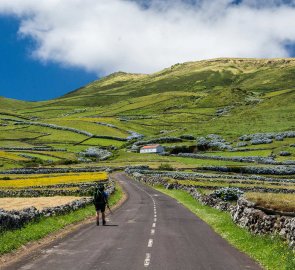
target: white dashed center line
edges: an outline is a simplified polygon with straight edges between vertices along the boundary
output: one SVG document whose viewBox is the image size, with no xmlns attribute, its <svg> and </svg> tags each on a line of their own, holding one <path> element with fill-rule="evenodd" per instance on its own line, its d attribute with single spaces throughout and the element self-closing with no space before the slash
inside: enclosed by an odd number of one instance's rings
<svg viewBox="0 0 295 270">
<path fill-rule="evenodd" d="M 144 192 L 152 199 L 153 203 L 154 213 L 154 217 L 153 221 L 154 221 L 152 224 L 152 228 L 155 228 L 156 226 L 157 218 L 157 214 L 156 203 L 154 199 L 151 194 L 150 194 L 146 191 L 138 186 L 134 184 L 131 185 L 133 185 L 138 189 Z M 149 267 L 151 259 L 151 253 L 146 253 L 146 256 L 144 262 L 144 267 Z M 148 248 L 152 248 L 154 240 L 150 238 L 148 241 Z M 155 235 L 155 229 L 151 229 L 151 235 Z M 154 196 L 156 196 L 155 194 Z"/>
<path fill-rule="evenodd" d="M 146 257 L 144 261 L 144 266 L 147 267 L 148 267 L 150 263 L 151 255 L 150 253 L 146 253 Z"/>
<path fill-rule="evenodd" d="M 149 239 L 148 243 L 148 247 L 151 248 L 153 245 L 153 239 Z"/>
</svg>

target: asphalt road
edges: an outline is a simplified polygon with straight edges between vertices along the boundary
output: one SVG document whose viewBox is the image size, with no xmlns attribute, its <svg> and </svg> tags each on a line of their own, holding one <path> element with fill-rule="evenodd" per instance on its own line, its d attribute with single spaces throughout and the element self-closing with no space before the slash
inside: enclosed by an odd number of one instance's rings
<svg viewBox="0 0 295 270">
<path fill-rule="evenodd" d="M 121 172 L 115 176 L 123 185 L 129 196 L 126 202 L 109 217 L 108 226 L 97 226 L 93 224 L 86 225 L 74 233 L 44 249 L 5 269 L 42 270 L 64 269 L 79 270 L 97 269 L 104 270 L 138 270 L 142 269 L 167 270 L 256 270 L 261 268 L 248 257 L 231 246 L 202 221 L 175 200 L 137 182 L 131 180 Z"/>
</svg>

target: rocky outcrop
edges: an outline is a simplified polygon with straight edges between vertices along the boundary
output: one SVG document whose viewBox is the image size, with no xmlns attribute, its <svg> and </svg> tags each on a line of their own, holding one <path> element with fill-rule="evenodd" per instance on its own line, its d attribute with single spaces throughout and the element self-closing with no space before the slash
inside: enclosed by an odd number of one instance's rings
<svg viewBox="0 0 295 270">
<path fill-rule="evenodd" d="M 286 132 L 272 133 L 260 133 L 244 135 L 239 138 L 242 141 L 250 141 L 250 144 L 254 145 L 263 144 L 269 144 L 273 142 L 273 140 L 282 141 L 285 139 L 283 138 L 295 138 L 295 131 L 284 131 Z"/>
<path fill-rule="evenodd" d="M 100 147 L 91 147 L 80 153 L 78 154 L 83 157 L 95 158 L 101 161 L 105 160 L 111 157 L 113 154 L 107 150 L 99 148 Z"/>
<path fill-rule="evenodd" d="M 210 149 L 217 150 L 232 150 L 232 145 L 220 136 L 215 134 L 210 134 L 205 137 L 199 137 L 196 144 L 199 150 L 206 150 Z"/>
</svg>

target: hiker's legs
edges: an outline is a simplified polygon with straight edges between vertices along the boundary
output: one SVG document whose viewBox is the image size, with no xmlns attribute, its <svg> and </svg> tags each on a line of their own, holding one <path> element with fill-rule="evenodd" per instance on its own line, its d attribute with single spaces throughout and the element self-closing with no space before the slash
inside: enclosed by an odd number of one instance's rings
<svg viewBox="0 0 295 270">
<path fill-rule="evenodd" d="M 99 211 L 96 211 L 96 223 L 99 224 Z"/>
<path fill-rule="evenodd" d="M 107 224 L 106 223 L 105 216 L 105 212 L 102 212 L 102 215 L 103 225 Z"/>
</svg>

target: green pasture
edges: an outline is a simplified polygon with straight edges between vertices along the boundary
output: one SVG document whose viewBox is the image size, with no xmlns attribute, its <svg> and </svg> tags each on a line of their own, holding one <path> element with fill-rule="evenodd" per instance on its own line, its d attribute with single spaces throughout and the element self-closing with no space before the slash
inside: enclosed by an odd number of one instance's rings
<svg viewBox="0 0 295 270">
<path fill-rule="evenodd" d="M 6 147 L 10 148 L 15 147 L 33 147 L 33 145 L 23 141 L 19 140 L 7 140 L 3 139 L 5 140 L 0 140 L 0 147 Z M 9 139 L 8 137 L 7 139 Z"/>
<path fill-rule="evenodd" d="M 35 140 L 34 139 L 34 143 L 42 144 L 53 143 L 51 142 L 64 143 L 76 143 L 81 141 L 88 137 L 84 135 L 78 134 L 70 131 L 60 130 L 55 129 L 47 127 L 37 126 L 31 125 L 33 126 L 29 126 L 26 130 L 29 132 L 34 132 L 38 133 L 40 137 Z"/>
<path fill-rule="evenodd" d="M 0 170 L 7 170 L 15 168 L 19 168 L 23 166 L 20 164 L 22 163 L 18 162 L 11 160 L 4 159 L 0 157 Z"/>
<path fill-rule="evenodd" d="M 0 128 L 0 140 L 8 140 L 12 141 L 13 140 L 19 140 L 23 141 L 35 139 L 41 135 L 40 133 L 32 132 L 30 130 L 26 129 L 8 130 L 1 130 Z"/>
<path fill-rule="evenodd" d="M 127 142 L 114 140 L 106 139 L 96 138 L 92 138 L 80 144 L 91 147 L 100 147 L 98 146 L 106 147 L 111 146 L 120 147 L 126 143 Z"/>
<path fill-rule="evenodd" d="M 72 119 L 62 119 L 64 120 L 56 119 L 52 119 L 47 123 L 55 124 L 61 126 L 70 127 L 89 132 L 95 135 L 114 136 L 119 137 L 123 137 L 123 138 L 128 136 L 128 133 L 117 129 L 101 125 L 87 121 Z"/>
<path fill-rule="evenodd" d="M 13 152 L 20 155 L 21 154 L 25 154 L 33 158 L 37 158 L 45 161 L 58 161 L 61 159 L 56 157 L 55 157 L 39 153 L 25 152 Z"/>
<path fill-rule="evenodd" d="M 269 157 L 272 153 L 272 151 L 267 149 L 268 150 L 260 150 L 242 151 L 237 151 L 233 152 L 227 151 L 216 151 L 208 152 L 208 150 L 205 154 L 207 155 L 214 156 L 233 157 L 237 157 L 235 156 L 243 157 L 252 156 Z"/>
</svg>

